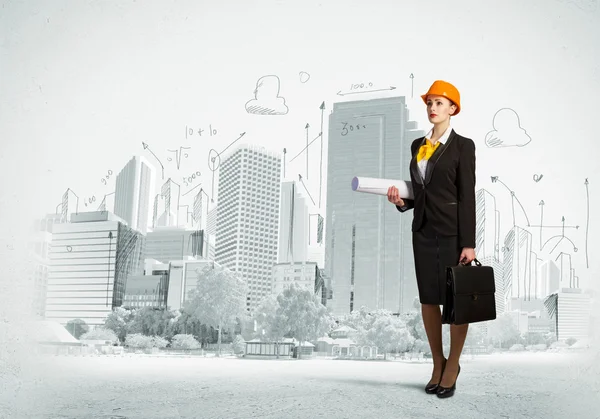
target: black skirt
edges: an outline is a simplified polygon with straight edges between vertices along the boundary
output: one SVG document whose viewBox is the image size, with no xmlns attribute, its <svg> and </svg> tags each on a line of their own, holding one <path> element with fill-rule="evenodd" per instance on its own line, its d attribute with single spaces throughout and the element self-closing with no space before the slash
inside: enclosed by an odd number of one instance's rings
<svg viewBox="0 0 600 419">
<path fill-rule="evenodd" d="M 458 236 L 438 236 L 427 224 L 420 230 L 413 233 L 413 251 L 420 304 L 444 305 L 446 289 L 446 267 L 458 265 L 460 256 L 462 250 L 458 244 Z"/>
</svg>

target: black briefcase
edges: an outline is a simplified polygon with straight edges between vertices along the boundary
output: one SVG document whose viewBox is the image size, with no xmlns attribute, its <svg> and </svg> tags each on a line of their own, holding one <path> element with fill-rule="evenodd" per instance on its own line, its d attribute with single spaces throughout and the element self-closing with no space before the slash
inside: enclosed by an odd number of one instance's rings
<svg viewBox="0 0 600 419">
<path fill-rule="evenodd" d="M 442 323 L 459 325 L 492 320 L 496 319 L 495 284 L 493 267 L 483 265 L 475 258 L 475 265 L 459 265 L 446 268 L 447 277 L 445 302 L 443 306 Z"/>
</svg>

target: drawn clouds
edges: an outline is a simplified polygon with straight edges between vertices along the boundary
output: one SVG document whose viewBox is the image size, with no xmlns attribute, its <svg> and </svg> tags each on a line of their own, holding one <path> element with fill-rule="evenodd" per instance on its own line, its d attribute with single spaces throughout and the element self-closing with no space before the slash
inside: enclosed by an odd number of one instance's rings
<svg viewBox="0 0 600 419">
<path fill-rule="evenodd" d="M 289 110 L 285 102 L 285 98 L 279 96 L 280 86 L 280 81 L 278 77 L 274 75 L 262 76 L 257 82 L 254 92 L 255 98 L 247 102 L 245 106 L 247 112 L 251 114 L 264 115 L 283 115 L 287 114 Z"/>
<path fill-rule="evenodd" d="M 518 114 L 513 110 L 509 108 L 504 108 L 497 111 L 493 118 L 493 122 L 492 124 L 494 129 L 486 134 L 485 141 L 486 145 L 491 148 L 504 147 L 522 147 L 530 143 L 532 139 L 520 125 L 520 120 Z"/>
</svg>

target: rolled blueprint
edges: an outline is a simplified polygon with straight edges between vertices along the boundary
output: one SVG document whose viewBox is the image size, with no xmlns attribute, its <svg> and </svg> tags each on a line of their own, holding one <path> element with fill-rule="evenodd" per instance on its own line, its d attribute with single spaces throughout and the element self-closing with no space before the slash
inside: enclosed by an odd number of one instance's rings
<svg viewBox="0 0 600 419">
<path fill-rule="evenodd" d="M 414 199 L 413 190 L 411 181 L 394 180 L 390 179 L 385 179 L 362 177 L 354 177 L 352 180 L 352 190 L 358 192 L 387 196 L 387 193 L 390 186 L 396 186 L 398 189 L 400 198 L 405 199 Z"/>
</svg>

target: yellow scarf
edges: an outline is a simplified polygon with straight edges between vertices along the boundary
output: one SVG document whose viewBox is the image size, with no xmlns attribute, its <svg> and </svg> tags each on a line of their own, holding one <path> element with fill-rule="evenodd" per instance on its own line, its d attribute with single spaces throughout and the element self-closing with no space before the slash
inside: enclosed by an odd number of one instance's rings
<svg viewBox="0 0 600 419">
<path fill-rule="evenodd" d="M 427 139 L 425 144 L 421 146 L 417 155 L 417 162 L 418 162 L 423 159 L 424 159 L 428 160 L 433 154 L 439 146 L 441 144 L 438 140 L 434 146 L 428 139 Z"/>
</svg>

